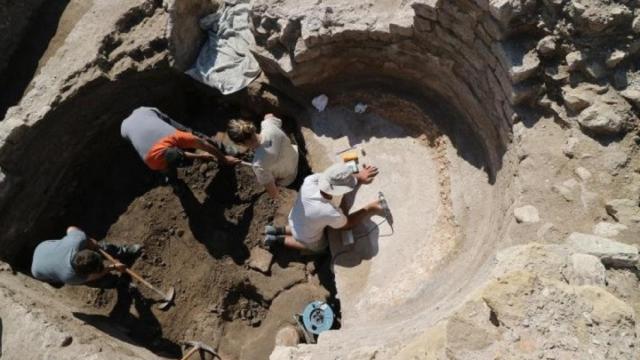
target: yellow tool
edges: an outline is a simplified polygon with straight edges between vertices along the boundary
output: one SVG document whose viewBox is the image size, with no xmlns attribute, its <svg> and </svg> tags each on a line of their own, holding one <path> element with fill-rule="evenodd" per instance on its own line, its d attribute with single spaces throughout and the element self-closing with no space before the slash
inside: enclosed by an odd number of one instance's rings
<svg viewBox="0 0 640 360">
<path fill-rule="evenodd" d="M 340 155 L 343 161 L 345 162 L 354 161 L 354 160 L 357 161 L 359 157 L 358 158 L 358 153 L 356 150 L 352 150 L 352 151 L 345 152 L 341 154 Z"/>
</svg>

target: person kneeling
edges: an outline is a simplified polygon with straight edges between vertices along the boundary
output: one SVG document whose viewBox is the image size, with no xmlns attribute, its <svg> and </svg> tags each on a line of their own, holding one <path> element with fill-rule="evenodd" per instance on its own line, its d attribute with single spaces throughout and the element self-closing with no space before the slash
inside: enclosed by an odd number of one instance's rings
<svg viewBox="0 0 640 360">
<path fill-rule="evenodd" d="M 125 272 L 126 268 L 121 262 L 104 267 L 103 258 L 97 250 L 101 249 L 115 257 L 134 259 L 141 250 L 142 245 L 115 245 L 96 241 L 87 237 L 83 231 L 76 227 L 71 226 L 67 229 L 66 236 L 61 239 L 44 241 L 37 246 L 34 252 L 31 270 L 33 277 L 58 287 L 63 284 L 76 285 L 84 285 L 102 288 L 111 288 L 115 287 L 118 277 L 111 275 L 111 271 Z"/>
<path fill-rule="evenodd" d="M 378 169 L 373 166 L 364 166 L 360 172 L 354 175 L 350 167 L 344 164 L 334 164 L 323 172 L 306 177 L 293 207 L 289 215 L 288 227 L 278 228 L 271 226 L 265 227 L 265 245 L 270 246 L 281 244 L 290 248 L 315 252 L 323 252 L 328 246 L 328 242 L 323 232 L 327 226 L 339 230 L 351 229 L 370 216 L 381 213 L 383 209 L 379 200 L 370 203 L 361 209 L 346 216 L 342 209 L 331 203 L 334 196 L 341 196 L 352 191 L 360 184 L 369 184 L 378 173 Z"/>
</svg>

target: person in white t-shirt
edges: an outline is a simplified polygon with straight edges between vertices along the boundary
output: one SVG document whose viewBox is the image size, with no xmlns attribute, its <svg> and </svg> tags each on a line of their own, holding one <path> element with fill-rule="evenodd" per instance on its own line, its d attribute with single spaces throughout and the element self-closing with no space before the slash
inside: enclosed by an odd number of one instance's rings
<svg viewBox="0 0 640 360">
<path fill-rule="evenodd" d="M 328 242 L 323 232 L 327 226 L 336 229 L 349 229 L 359 224 L 368 217 L 383 212 L 382 204 L 377 200 L 346 216 L 343 210 L 332 203 L 333 198 L 341 196 L 354 190 L 358 185 L 371 183 L 378 172 L 377 167 L 365 165 L 359 173 L 353 175 L 351 167 L 341 163 L 333 165 L 321 173 L 306 177 L 293 207 L 289 215 L 288 224 L 285 228 L 265 227 L 265 245 L 270 246 L 281 244 L 288 247 L 300 250 L 309 250 L 315 252 L 322 252 L 327 248 Z"/>
<path fill-rule="evenodd" d="M 282 121 L 272 114 L 266 114 L 261 124 L 261 130 L 258 135 L 256 128 L 252 123 L 242 120 L 232 120 L 229 124 L 227 132 L 230 139 L 237 144 L 242 145 L 254 151 L 254 158 L 252 164 L 258 183 L 264 186 L 268 194 L 274 199 L 278 197 L 278 187 L 285 187 L 289 185 L 295 180 L 298 170 L 298 148 L 292 144 L 290 139 L 282 130 Z"/>
</svg>

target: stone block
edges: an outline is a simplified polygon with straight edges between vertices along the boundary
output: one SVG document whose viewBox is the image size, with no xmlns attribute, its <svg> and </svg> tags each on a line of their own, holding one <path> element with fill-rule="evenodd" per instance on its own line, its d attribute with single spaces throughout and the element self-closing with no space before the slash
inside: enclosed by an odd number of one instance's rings
<svg viewBox="0 0 640 360">
<path fill-rule="evenodd" d="M 606 271 L 604 266 L 598 257 L 592 255 L 579 253 L 575 253 L 570 256 L 571 269 L 568 275 L 569 283 L 573 285 L 584 285 L 605 286 Z"/>
<path fill-rule="evenodd" d="M 280 346 L 289 347 L 298 345 L 300 342 L 300 337 L 296 327 L 292 326 L 293 325 L 288 325 L 278 330 L 275 340 L 275 345 Z"/>
<path fill-rule="evenodd" d="M 264 273 L 269 273 L 270 269 L 273 258 L 273 254 L 268 251 L 258 247 L 254 247 L 251 252 L 249 262 L 249 267 Z"/>
<path fill-rule="evenodd" d="M 623 51 L 617 49 L 610 53 L 605 62 L 606 67 L 610 69 L 615 68 L 620 62 L 624 60 L 627 55 L 627 53 Z"/>
<path fill-rule="evenodd" d="M 584 59 L 582 52 L 578 51 L 575 51 L 568 53 L 565 58 L 567 65 L 568 66 L 570 71 L 574 71 L 578 69 L 583 65 Z"/>
<path fill-rule="evenodd" d="M 566 241 L 568 245 L 578 252 L 592 255 L 598 257 L 604 265 L 616 267 L 635 267 L 639 260 L 638 249 L 634 246 L 618 242 L 605 238 L 594 235 L 579 233 L 571 233 L 568 237 Z"/>
</svg>

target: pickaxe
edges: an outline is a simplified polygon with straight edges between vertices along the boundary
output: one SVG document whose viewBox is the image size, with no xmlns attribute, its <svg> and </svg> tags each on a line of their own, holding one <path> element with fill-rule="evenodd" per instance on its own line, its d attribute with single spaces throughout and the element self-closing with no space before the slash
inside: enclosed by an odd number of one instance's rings
<svg viewBox="0 0 640 360">
<path fill-rule="evenodd" d="M 191 346 L 191 348 L 181 360 L 186 360 L 190 358 L 194 353 L 199 352 L 201 360 L 205 359 L 204 358 L 204 353 L 207 352 L 214 356 L 214 358 L 221 359 L 215 350 L 208 346 L 200 342 L 196 341 L 187 341 L 182 344 L 186 346 Z"/>
<path fill-rule="evenodd" d="M 157 308 L 165 310 L 173 303 L 175 296 L 175 290 L 172 286 L 166 294 L 155 287 L 139 275 L 131 270 L 127 266 L 126 272 L 133 278 L 145 285 L 158 294 L 163 298 Z M 102 249 L 99 249 L 99 252 L 108 260 L 114 264 L 118 261 L 115 259 Z"/>
</svg>

